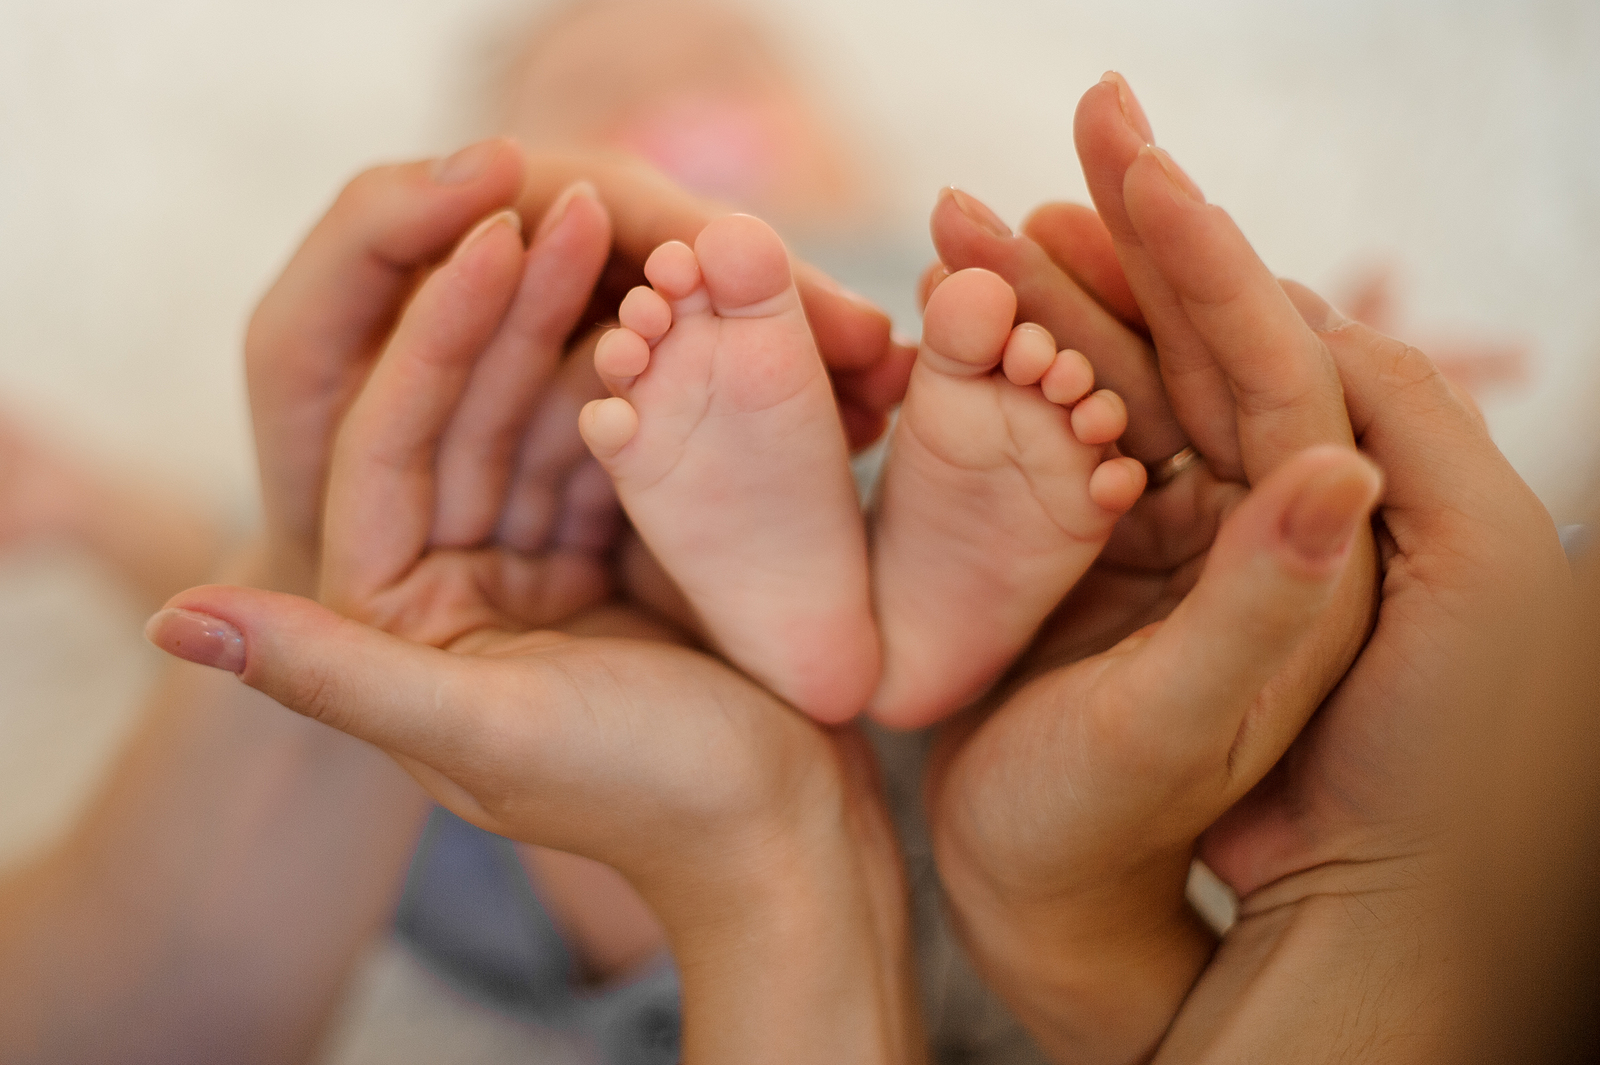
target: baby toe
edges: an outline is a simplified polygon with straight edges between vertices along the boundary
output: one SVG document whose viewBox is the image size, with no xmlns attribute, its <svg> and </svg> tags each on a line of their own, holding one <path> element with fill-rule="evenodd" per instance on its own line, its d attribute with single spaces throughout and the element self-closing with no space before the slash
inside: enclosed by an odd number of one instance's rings
<svg viewBox="0 0 1600 1065">
<path fill-rule="evenodd" d="M 737 214 L 716 219 L 702 230 L 695 243 L 695 253 L 715 310 L 722 315 L 734 315 L 747 310 L 768 311 L 762 305 L 785 293 L 793 285 L 788 253 L 780 237 L 768 224 L 752 216 Z"/>
<path fill-rule="evenodd" d="M 1019 386 L 1030 386 L 1038 382 L 1050 368 L 1057 356 L 1054 340 L 1046 329 L 1033 323 L 1023 323 L 1013 330 L 1006 344 L 1002 359 L 1003 370 L 1008 380 Z"/>
<path fill-rule="evenodd" d="M 653 340 L 663 335 L 672 323 L 671 307 L 656 290 L 644 286 L 638 286 L 629 291 L 619 306 L 618 317 L 621 325 L 637 333 L 646 340 Z"/>
<path fill-rule="evenodd" d="M 602 336 L 596 345 L 594 357 L 595 369 L 608 387 L 614 390 L 621 383 L 632 379 L 644 372 L 650 363 L 651 353 L 649 345 L 640 334 L 628 328 L 617 328 L 609 331 Z"/>
<path fill-rule="evenodd" d="M 942 372 L 964 376 L 987 372 L 1000 362 L 1016 312 L 1016 297 L 1010 286 L 996 274 L 978 267 L 956 272 L 942 282 L 930 296 L 925 314 L 922 355 L 933 368 Z"/>
<path fill-rule="evenodd" d="M 1120 515 L 1132 507 L 1142 493 L 1146 485 L 1147 473 L 1143 465 L 1131 457 L 1121 456 L 1103 462 L 1091 473 L 1088 484 L 1088 494 L 1092 503 L 1113 515 Z"/>
<path fill-rule="evenodd" d="M 688 245 L 678 241 L 670 241 L 657 247 L 647 259 L 644 268 L 645 275 L 657 292 L 668 300 L 679 300 L 691 295 L 701 284 L 700 268 L 694 252 Z"/>
<path fill-rule="evenodd" d="M 1103 389 L 1094 393 L 1074 406 L 1071 413 L 1071 425 L 1075 436 L 1084 444 L 1093 446 L 1111 443 L 1121 436 L 1127 426 L 1127 413 L 1125 404 L 1119 395 L 1109 390 Z"/>
<path fill-rule="evenodd" d="M 1039 382 L 1046 399 L 1058 405 L 1070 405 L 1083 399 L 1094 386 L 1094 372 L 1092 366 L 1083 354 L 1075 350 L 1067 349 L 1053 355 L 1053 360 L 1043 373 Z"/>
</svg>

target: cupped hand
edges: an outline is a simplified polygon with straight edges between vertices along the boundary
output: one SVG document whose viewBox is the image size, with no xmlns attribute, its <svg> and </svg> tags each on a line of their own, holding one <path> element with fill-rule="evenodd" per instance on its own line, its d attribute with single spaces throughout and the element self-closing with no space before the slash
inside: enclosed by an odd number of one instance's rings
<svg viewBox="0 0 1600 1065">
<path fill-rule="evenodd" d="M 526 157 L 510 140 L 496 139 L 474 144 L 445 159 L 374 168 L 350 182 L 304 241 L 257 308 L 246 336 L 246 369 L 261 477 L 271 586 L 311 594 L 320 562 L 321 521 L 334 435 L 420 280 L 442 260 L 470 228 L 498 208 L 515 207 L 530 224 L 552 212 L 575 185 L 587 184 L 606 208 L 615 228 L 600 287 L 583 323 L 610 315 L 656 245 L 671 238 L 689 240 L 719 212 L 631 159 L 583 153 Z M 914 352 L 891 341 L 889 320 L 880 310 L 844 293 L 823 274 L 801 264 L 796 271 L 821 352 L 836 377 L 854 442 L 861 447 L 875 439 L 903 388 Z M 485 458 L 498 477 L 510 454 L 511 477 L 522 471 L 520 444 L 472 437 L 468 432 L 449 449 Z M 485 506 L 481 491 L 476 505 L 461 504 L 461 514 Z"/>
<path fill-rule="evenodd" d="M 1303 288 L 1278 285 L 1225 214 L 1205 203 L 1172 161 L 1143 143 L 1149 130 L 1121 79 L 1109 78 L 1086 96 L 1078 118 L 1079 145 L 1106 231 L 1069 207 L 1041 210 L 1029 227 L 1060 262 L 1031 268 L 1055 284 L 1109 277 L 1114 255 L 1128 286 L 1103 285 L 1096 306 L 1153 334 L 1176 421 L 1208 461 L 1152 496 L 1124 549 L 1075 590 L 1011 691 L 949 732 L 931 781 L 941 868 L 975 948 L 1043 1041 L 1089 1060 L 1137 1060 L 1153 1051 L 1210 955 L 1211 939 L 1183 903 L 1182 878 L 1196 850 L 1241 895 L 1244 918 L 1321 893 L 1339 898 L 1406 885 L 1439 803 L 1434 759 L 1450 746 L 1449 710 L 1467 701 L 1470 665 L 1505 656 L 1527 615 L 1528 589 L 1559 599 L 1565 568 L 1549 519 L 1425 356 L 1341 319 Z M 1345 676 L 1361 637 L 1372 571 L 1360 522 L 1378 492 L 1372 469 L 1339 443 L 1352 437 L 1389 479 L 1379 523 L 1383 553 L 1381 600 L 1371 641 Z M 1350 559 L 1308 582 L 1283 549 L 1313 527 L 1324 546 L 1353 535 Z M 1110 647 L 1130 624 L 1160 619 Z M 1213 995 L 1235 994 L 1219 968 Z M 1295 515 L 1307 504 L 1318 517 L 1307 527 Z M 1210 552 L 1207 525 L 1222 523 Z"/>
<path fill-rule="evenodd" d="M 1087 928 L 1118 929 L 1149 956 L 1168 955 L 1144 994 L 1165 1007 L 1142 1011 L 1131 998 L 1094 1003 L 1059 1034 L 1063 1053 L 1149 1052 L 1212 946 L 1184 899 L 1184 884 L 1198 838 L 1274 766 L 1355 656 L 1369 628 L 1374 592 L 1374 548 L 1365 519 L 1377 499 L 1379 475 L 1356 454 L 1332 356 L 1224 212 L 1205 203 L 1175 165 L 1148 146 L 1141 114 L 1126 107 L 1116 79 L 1088 92 L 1078 112 L 1079 149 L 1104 225 L 1080 209 L 1042 208 L 1022 238 L 982 225 L 970 198 L 947 195 L 934 215 L 935 239 L 947 266 L 985 265 L 1014 281 L 1025 315 L 1076 346 L 1128 392 L 1129 431 L 1119 446 L 1152 465 L 1153 486 L 1052 619 L 1006 689 L 943 735 L 930 775 L 931 813 L 942 873 L 969 925 L 969 943 L 1001 984 L 1022 946 L 1016 930 L 1069 902 L 1104 919 L 1058 941 L 1088 965 Z M 1204 458 L 1162 484 L 1162 462 L 1187 440 Z M 1038 972 L 1009 979 L 1021 995 Z"/>
<path fill-rule="evenodd" d="M 578 185 L 551 210 L 526 252 L 515 212 L 491 214 L 416 289 L 338 430 L 322 516 L 320 604 L 278 593 L 226 587 L 196 588 L 174 599 L 149 627 L 154 641 L 181 656 L 229 669 L 283 704 L 386 750 L 439 801 L 473 823 L 514 839 L 569 851 L 612 865 L 635 885 L 668 929 L 685 982 L 685 1053 L 698 1060 L 745 1059 L 774 1036 L 818 1059 L 913 1060 L 919 1055 L 901 873 L 869 750 L 857 731 L 822 731 L 718 661 L 673 644 L 670 628 L 604 600 L 614 501 L 587 476 L 582 446 L 566 447 L 577 409 L 597 383 L 582 352 L 562 361 L 558 344 L 580 323 L 608 249 L 606 214 L 589 188 Z M 785 971 L 786 994 L 754 989 L 737 975 L 745 967 Z M 813 1024 L 820 1011 L 836 1020 L 826 1029 Z"/>
</svg>

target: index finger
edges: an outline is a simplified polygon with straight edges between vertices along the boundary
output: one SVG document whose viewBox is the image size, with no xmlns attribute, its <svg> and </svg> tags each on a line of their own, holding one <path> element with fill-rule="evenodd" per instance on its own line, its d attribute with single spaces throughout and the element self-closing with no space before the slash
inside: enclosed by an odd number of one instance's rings
<svg viewBox="0 0 1600 1065">
<path fill-rule="evenodd" d="M 966 194 L 946 189 L 934 210 L 931 226 L 935 247 L 945 265 L 952 270 L 978 266 L 998 274 L 1011 285 L 1017 295 L 1019 320 L 1036 322 L 1050 332 L 1057 346 L 1081 350 L 1094 366 L 1096 382 L 1120 395 L 1129 407 L 1129 426 L 1118 448 L 1147 465 L 1162 462 L 1188 444 L 1169 404 L 1149 345 L 1090 295 L 1029 237 L 1012 235 L 997 219 L 981 225 L 974 216 L 989 213 Z"/>
<path fill-rule="evenodd" d="M 522 154 L 510 140 L 492 140 L 470 146 L 448 159 L 376 168 L 356 177 L 312 230 L 253 314 L 245 344 L 246 367 L 268 529 L 280 549 L 300 554 L 308 572 L 316 550 L 324 484 L 335 430 L 412 286 L 418 269 L 441 258 L 477 220 L 514 199 L 522 174 Z"/>
<path fill-rule="evenodd" d="M 625 156 L 591 153 L 546 154 L 531 159 L 519 206 L 525 217 L 541 217 L 562 190 L 576 180 L 592 181 L 613 220 L 614 274 L 609 280 L 619 284 L 619 296 L 634 284 L 642 283 L 642 264 L 659 245 L 676 240 L 692 245 L 704 225 L 727 212 L 726 208 L 694 196 L 642 162 Z M 820 353 L 831 371 L 859 371 L 869 369 L 891 354 L 889 317 L 871 303 L 840 288 L 822 272 L 804 263 L 795 263 L 795 280 Z"/>
<path fill-rule="evenodd" d="M 1145 146 L 1128 168 L 1124 181 L 1124 197 L 1129 217 L 1152 263 L 1173 291 L 1188 319 L 1226 377 L 1235 399 L 1240 458 L 1246 478 L 1254 484 L 1291 455 L 1321 443 L 1354 444 L 1337 374 L 1327 350 L 1306 324 L 1226 211 L 1205 202 L 1198 189 L 1161 150 Z"/>
</svg>

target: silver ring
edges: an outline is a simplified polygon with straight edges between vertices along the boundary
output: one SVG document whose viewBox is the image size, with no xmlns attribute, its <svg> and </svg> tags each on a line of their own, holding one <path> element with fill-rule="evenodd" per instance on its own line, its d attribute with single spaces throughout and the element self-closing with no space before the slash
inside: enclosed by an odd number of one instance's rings
<svg viewBox="0 0 1600 1065">
<path fill-rule="evenodd" d="M 1147 465 L 1149 489 L 1159 489 L 1170 483 L 1187 470 L 1201 461 L 1201 454 L 1190 444 L 1163 461 Z"/>
</svg>

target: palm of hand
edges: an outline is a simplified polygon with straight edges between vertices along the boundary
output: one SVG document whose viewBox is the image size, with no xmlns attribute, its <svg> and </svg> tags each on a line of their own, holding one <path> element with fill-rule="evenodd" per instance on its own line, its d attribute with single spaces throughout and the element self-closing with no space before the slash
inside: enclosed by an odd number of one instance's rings
<svg viewBox="0 0 1600 1065">
<path fill-rule="evenodd" d="M 1221 522 L 1248 490 L 1201 469 L 1165 489 L 1144 496 L 1118 526 L 1108 546 L 1045 625 L 1013 675 L 985 703 L 947 726 L 930 769 L 936 839 L 949 864 L 970 864 L 1005 886 L 1050 885 L 1050 891 L 1073 890 L 1080 874 L 1105 879 L 1121 860 L 1147 861 L 1156 852 L 1181 880 L 1198 825 L 1174 823 L 1169 837 L 1154 838 L 1151 811 L 1181 806 L 1185 787 L 1213 787 L 1218 783 L 1175 772 L 1194 752 L 1168 750 L 1139 713 L 1144 677 L 1130 658 L 1193 587 Z M 1018 829 L 1008 811 L 1027 807 L 1052 810 L 1069 820 L 1075 839 L 1070 849 L 1058 846 L 1062 821 L 1040 820 L 1041 837 Z M 1059 801 L 1065 779 L 1074 804 L 1068 812 Z"/>
</svg>

